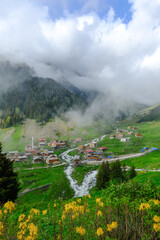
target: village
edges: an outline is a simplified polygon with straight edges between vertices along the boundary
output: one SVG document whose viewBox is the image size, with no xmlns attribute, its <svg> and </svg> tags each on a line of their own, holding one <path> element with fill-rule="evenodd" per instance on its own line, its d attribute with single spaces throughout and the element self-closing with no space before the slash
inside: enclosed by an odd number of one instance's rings
<svg viewBox="0 0 160 240">
<path fill-rule="evenodd" d="M 65 151 L 73 147 L 76 147 L 76 151 L 73 157 L 73 162 L 74 166 L 79 166 L 83 164 L 90 164 L 96 162 L 101 162 L 104 160 L 118 158 L 114 153 L 109 151 L 109 150 L 105 143 L 104 146 L 99 146 L 99 143 L 92 141 L 85 145 L 85 141 L 82 137 L 78 137 L 75 139 L 69 139 L 68 141 L 60 140 L 47 140 L 46 138 L 42 138 L 37 141 L 35 146 L 34 141 L 34 137 L 32 137 L 32 141 L 30 145 L 25 145 L 25 152 L 11 151 L 6 154 L 8 158 L 15 163 L 28 162 L 32 162 L 33 164 L 37 164 L 42 163 L 50 166 L 53 165 L 57 165 L 62 164 L 62 160 L 57 151 L 61 150 L 61 152 Z M 138 133 L 138 129 L 133 127 L 128 126 L 127 129 L 116 129 L 113 134 L 106 136 L 110 138 L 111 143 L 113 139 L 115 139 L 120 142 L 125 144 L 126 142 L 130 141 L 131 137 L 139 138 L 143 137 L 141 133 Z M 142 150 L 145 151 L 147 150 L 147 147 Z"/>
</svg>

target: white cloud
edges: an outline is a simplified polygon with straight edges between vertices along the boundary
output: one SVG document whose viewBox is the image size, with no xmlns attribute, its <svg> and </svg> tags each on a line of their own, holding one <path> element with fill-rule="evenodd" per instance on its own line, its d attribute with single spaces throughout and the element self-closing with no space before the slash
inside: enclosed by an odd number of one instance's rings
<svg viewBox="0 0 160 240">
<path fill-rule="evenodd" d="M 160 53 L 160 1 L 140 0 L 131 0 L 133 13 L 132 18 L 129 23 L 125 24 L 121 19 L 114 19 L 114 9 L 110 9 L 106 18 L 102 20 L 96 13 L 84 14 L 80 15 L 67 13 L 66 17 L 53 20 L 49 14 L 49 8 L 30 0 L 1 0 L 0 5 L 0 55 L 1 59 L 7 59 L 16 62 L 24 62 L 30 66 L 35 68 L 37 74 L 46 77 L 51 77 L 58 80 L 64 78 L 78 86 L 83 88 L 99 90 L 106 93 L 110 90 L 116 94 L 125 95 L 126 97 L 148 103 L 154 103 L 160 101 L 159 91 Z M 89 7 L 90 1 L 88 1 L 85 7 Z M 94 1 L 95 9 L 98 1 Z"/>
</svg>

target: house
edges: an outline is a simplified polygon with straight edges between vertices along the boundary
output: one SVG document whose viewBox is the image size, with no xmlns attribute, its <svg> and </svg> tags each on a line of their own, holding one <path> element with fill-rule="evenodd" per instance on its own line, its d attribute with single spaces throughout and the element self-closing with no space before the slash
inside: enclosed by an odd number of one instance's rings
<svg viewBox="0 0 160 240">
<path fill-rule="evenodd" d="M 121 134 L 116 135 L 116 139 L 120 139 L 124 138 L 124 134 L 120 133 Z"/>
<path fill-rule="evenodd" d="M 134 133 L 130 131 L 129 130 L 128 135 L 133 135 Z"/>
<path fill-rule="evenodd" d="M 106 151 L 108 149 L 105 147 L 100 147 L 96 149 L 97 151 L 102 153 Z"/>
<path fill-rule="evenodd" d="M 73 162 L 73 164 L 75 167 L 80 166 L 82 165 L 81 160 L 79 157 L 77 160 L 76 158 Z"/>
<path fill-rule="evenodd" d="M 45 147 L 46 145 L 46 139 L 40 139 L 39 142 L 39 147 Z"/>
<path fill-rule="evenodd" d="M 135 137 L 143 137 L 141 133 L 137 133 L 139 134 L 135 134 Z"/>
<path fill-rule="evenodd" d="M 127 129 L 131 129 L 131 126 L 128 126 Z"/>
<path fill-rule="evenodd" d="M 83 138 L 81 137 L 77 137 L 79 138 L 75 138 L 77 139 L 74 141 L 79 142 L 83 141 Z"/>
<path fill-rule="evenodd" d="M 18 160 L 19 152 L 17 151 L 11 151 L 13 152 L 9 152 L 7 155 L 7 159 L 8 158 L 11 160 Z"/>
<path fill-rule="evenodd" d="M 55 155 L 50 155 L 50 156 L 46 158 L 46 163 L 49 164 L 57 164 L 61 163 L 61 162 L 57 156 Z"/>
<path fill-rule="evenodd" d="M 120 139 L 121 142 L 126 142 L 130 140 L 130 139 L 131 138 L 128 137 Z"/>
<path fill-rule="evenodd" d="M 25 155 L 20 156 L 18 157 L 18 161 L 21 161 L 19 162 L 23 161 L 27 161 L 28 159 L 29 158 Z"/>
<path fill-rule="evenodd" d="M 85 145 L 79 145 L 78 147 L 78 151 L 79 153 L 83 153 L 86 147 Z"/>
<path fill-rule="evenodd" d="M 33 162 L 34 164 L 38 163 L 42 163 L 44 160 L 40 157 L 35 157 L 33 158 Z"/>
<path fill-rule="evenodd" d="M 88 159 L 88 161 L 99 161 L 99 157 L 97 156 L 89 156 Z"/>
<path fill-rule="evenodd" d="M 91 142 L 89 145 L 90 148 L 96 148 L 97 147 L 97 143 L 95 142 Z"/>
<path fill-rule="evenodd" d="M 116 138 L 116 135 L 112 135 L 114 134 L 110 135 L 110 139 L 112 139 Z"/>
</svg>

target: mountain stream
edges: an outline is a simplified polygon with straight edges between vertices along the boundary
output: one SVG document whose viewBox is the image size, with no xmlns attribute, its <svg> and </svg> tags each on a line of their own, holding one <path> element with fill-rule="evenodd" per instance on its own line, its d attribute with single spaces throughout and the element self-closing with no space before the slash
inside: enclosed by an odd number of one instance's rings
<svg viewBox="0 0 160 240">
<path fill-rule="evenodd" d="M 76 180 L 72 178 L 72 174 L 74 170 L 73 162 L 72 161 L 74 160 L 75 156 L 71 156 L 67 154 L 72 151 L 78 149 L 76 148 L 72 148 L 74 149 L 70 149 L 64 152 L 60 155 L 62 159 L 68 163 L 69 164 L 65 171 L 66 175 L 70 182 L 70 184 L 75 193 L 74 197 L 81 197 L 85 195 L 89 194 L 89 190 L 96 185 L 96 176 L 98 172 L 98 170 L 95 170 L 90 172 L 86 174 L 81 185 L 78 185 L 77 180 Z M 105 135 L 100 138 L 97 138 L 91 141 L 92 142 L 97 143 L 105 138 L 106 135 Z M 85 144 L 85 146 L 89 145 L 89 143 L 87 144 Z"/>
</svg>

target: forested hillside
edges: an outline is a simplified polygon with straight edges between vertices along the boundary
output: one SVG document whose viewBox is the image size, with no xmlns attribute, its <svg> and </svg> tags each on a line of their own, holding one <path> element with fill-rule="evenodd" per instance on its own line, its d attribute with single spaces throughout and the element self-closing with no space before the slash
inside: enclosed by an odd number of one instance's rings
<svg viewBox="0 0 160 240">
<path fill-rule="evenodd" d="M 47 121 L 55 116 L 67 111 L 73 108 L 78 108 L 84 110 L 87 104 L 84 98 L 64 88 L 62 85 L 51 79 L 45 79 L 36 77 L 32 77 L 32 79 L 19 84 L 11 88 L 5 93 L 1 94 L 0 101 L 0 108 L 3 112 L 1 117 L 4 121 L 3 120 L 3 124 L 8 126 L 21 121 L 24 117 L 37 119 L 35 120 L 39 121 Z"/>
</svg>

